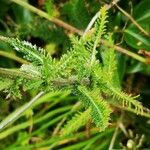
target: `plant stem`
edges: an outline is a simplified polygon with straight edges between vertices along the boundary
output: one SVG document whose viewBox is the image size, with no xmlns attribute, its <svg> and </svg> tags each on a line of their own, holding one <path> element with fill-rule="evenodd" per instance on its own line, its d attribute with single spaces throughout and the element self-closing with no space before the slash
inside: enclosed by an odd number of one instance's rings
<svg viewBox="0 0 150 150">
<path fill-rule="evenodd" d="M 128 50 L 123 48 L 116 45 L 114 45 L 114 49 L 129 56 L 143 63 L 147 63 L 146 59 L 140 56 L 139 55 L 132 52 Z M 100 39 L 102 40 L 100 42 L 105 45 L 109 47 L 113 47 L 105 40 Z"/>
<path fill-rule="evenodd" d="M 31 5 L 26 2 L 25 2 L 22 0 L 12 0 L 12 2 L 16 3 L 31 11 L 44 18 L 58 25 L 59 26 L 60 26 L 72 32 L 73 34 L 74 32 L 80 34 L 78 35 L 82 35 L 82 31 L 64 22 L 57 18 L 51 17 L 46 13 L 45 12 L 40 10 L 41 9 L 38 9 L 35 7 Z"/>
<path fill-rule="evenodd" d="M 15 55 L 8 52 L 7 52 L 0 50 L 0 56 L 3 56 L 14 60 L 22 64 L 29 64 L 29 62 Z"/>
<path fill-rule="evenodd" d="M 137 54 L 123 48 L 115 45 L 114 48 L 118 51 L 127 55 L 143 63 L 146 63 L 146 59 L 142 57 Z"/>
<path fill-rule="evenodd" d="M 22 72 L 18 70 L 12 69 L 0 68 L 0 75 L 5 77 L 8 78 L 12 78 L 21 77 L 32 80 L 33 78 L 31 74 L 29 74 Z"/>
<path fill-rule="evenodd" d="M 128 18 L 139 30 L 147 36 L 149 37 L 150 35 L 147 31 L 144 31 L 146 30 L 142 28 L 135 20 L 132 16 L 125 11 L 119 6 L 115 3 L 113 4 Z"/>
<path fill-rule="evenodd" d="M 147 63 L 146 64 L 148 63 L 145 58 L 141 57 L 141 56 L 130 51 L 124 48 L 120 47 L 116 45 L 114 45 L 115 50 L 120 51 L 118 52 L 124 53 L 124 54 L 129 56 L 143 63 Z M 100 42 L 105 45 L 109 47 L 113 47 L 105 40 L 101 39 L 101 41 Z M 0 36 L 0 40 L 1 40 L 6 42 L 8 38 L 3 36 Z"/>
<path fill-rule="evenodd" d="M 13 2 L 18 4 L 30 10 L 40 16 L 50 21 L 55 23 L 60 26 L 74 33 L 76 33 L 80 35 L 85 36 L 85 33 L 84 33 L 80 30 L 60 20 L 59 19 L 50 17 L 48 14 L 34 7 L 27 3 L 22 1 L 23 0 L 12 0 Z M 113 46 L 116 48 L 114 49 L 129 56 L 143 63 L 147 63 L 146 59 L 130 51 L 125 49 L 118 46 Z M 106 42 L 108 41 L 102 40 L 101 39 L 102 44 L 109 46 L 111 46 Z M 7 39 L 7 37 L 0 36 L 0 40 L 6 41 Z M 93 24 L 93 21 L 88 28 L 87 26 L 87 29 L 84 31 L 87 32 L 87 30 L 89 30 Z M 117 1 L 112 2 L 112 4 L 117 5 L 115 4 L 119 1 L 115 0 Z M 110 6 L 107 8 L 108 9 Z"/>
</svg>

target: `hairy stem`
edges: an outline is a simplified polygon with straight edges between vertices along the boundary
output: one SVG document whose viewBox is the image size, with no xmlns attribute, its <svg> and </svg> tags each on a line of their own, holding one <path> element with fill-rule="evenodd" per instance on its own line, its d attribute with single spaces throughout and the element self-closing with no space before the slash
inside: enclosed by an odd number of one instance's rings
<svg viewBox="0 0 150 150">
<path fill-rule="evenodd" d="M 15 69 L 12 69 L 0 68 L 0 76 L 3 76 L 7 78 L 13 78 L 11 79 L 18 77 L 22 77 L 26 79 L 33 79 L 32 75 L 30 74 L 25 73 Z"/>
</svg>

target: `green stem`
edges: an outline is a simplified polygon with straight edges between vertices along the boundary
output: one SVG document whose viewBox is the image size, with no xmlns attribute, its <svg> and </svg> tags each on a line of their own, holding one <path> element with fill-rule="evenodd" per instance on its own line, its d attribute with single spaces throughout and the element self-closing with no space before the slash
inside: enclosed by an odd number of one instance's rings
<svg viewBox="0 0 150 150">
<path fill-rule="evenodd" d="M 84 34 L 83 33 L 82 31 L 64 22 L 56 18 L 52 17 L 51 17 L 46 13 L 42 11 L 39 9 L 38 9 L 31 5 L 27 3 L 22 0 L 12 0 L 12 2 L 16 3 L 31 11 L 40 16 L 58 25 L 59 26 L 60 26 L 74 33 L 75 32 L 79 34 L 80 35 Z"/>
<path fill-rule="evenodd" d="M 64 28 L 71 31 L 71 32 L 76 33 L 80 35 L 83 35 L 83 32 L 80 30 L 60 20 L 59 19 L 50 17 L 48 14 L 34 7 L 27 3 L 22 1 L 23 0 L 12 0 L 12 2 L 16 3 L 31 11 L 44 18 Z M 114 49 L 129 56 L 143 63 L 147 63 L 146 59 L 130 51 L 125 49 L 118 46 L 113 46 L 116 48 Z M 111 46 L 107 43 L 107 41 L 101 39 L 101 43 L 107 46 Z M 0 36 L 0 40 L 6 41 L 7 39 L 6 37 Z M 113 5 L 118 2 L 118 1 L 114 2 L 113 1 Z"/>
<path fill-rule="evenodd" d="M 18 70 L 12 69 L 0 68 L 0 75 L 5 77 L 8 78 L 16 79 L 16 77 L 23 77 L 23 78 L 32 80 L 33 79 L 32 75 L 22 72 Z M 35 80 L 35 77 L 34 78 Z"/>
<path fill-rule="evenodd" d="M 15 55 L 8 52 L 2 51 L 0 51 L 0 56 L 3 56 L 14 60 L 22 64 L 28 64 L 30 63 L 25 60 Z"/>
<path fill-rule="evenodd" d="M 116 50 L 129 56 L 143 63 L 147 63 L 145 58 L 142 57 L 137 54 L 134 53 L 121 47 L 114 45 L 115 50 Z M 101 39 L 101 43 L 109 47 L 113 47 L 106 41 Z"/>
<path fill-rule="evenodd" d="M 118 51 L 127 55 L 143 63 L 147 63 L 145 58 L 142 57 L 137 54 L 123 48 L 118 46 L 114 46 L 114 48 Z"/>
</svg>

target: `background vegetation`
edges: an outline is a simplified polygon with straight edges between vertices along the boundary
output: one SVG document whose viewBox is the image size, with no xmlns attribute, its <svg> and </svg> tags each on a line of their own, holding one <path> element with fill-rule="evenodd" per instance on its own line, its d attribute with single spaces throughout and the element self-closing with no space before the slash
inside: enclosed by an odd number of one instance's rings
<svg viewBox="0 0 150 150">
<path fill-rule="evenodd" d="M 149 65 L 150 61 L 150 9 L 149 0 L 129 0 L 125 1 L 91 0 L 22 0 L 0 0 L 0 33 L 1 37 L 0 44 L 0 120 L 2 121 L 0 125 L 0 148 L 8 150 L 25 149 L 47 150 L 50 149 L 73 150 L 86 150 L 95 149 L 99 150 L 114 149 L 150 149 L 150 114 L 148 109 L 150 105 L 149 99 L 150 95 L 150 69 Z M 111 66 L 113 72 L 113 65 L 116 65 L 118 74 L 116 72 L 114 79 L 117 76 L 120 87 L 124 93 L 121 93 L 124 97 L 128 95 L 127 100 L 132 93 L 133 96 L 140 95 L 134 106 L 138 106 L 142 102 L 144 114 L 136 110 L 110 104 L 108 108 L 103 100 L 103 102 L 108 111 L 102 111 L 105 115 L 106 120 L 99 124 L 88 116 L 90 109 L 84 110 L 80 101 L 85 96 L 77 95 L 75 91 L 69 92 L 70 88 L 65 90 L 61 88 L 51 90 L 49 85 L 40 86 L 40 81 L 33 76 L 32 82 L 22 84 L 22 78 L 23 74 L 19 74 L 18 69 L 24 64 L 28 65 L 30 60 L 25 58 L 23 54 L 13 49 L 11 45 L 18 42 L 14 39 L 5 41 L 2 37 L 13 37 L 27 41 L 40 47 L 44 48 L 47 54 L 56 60 L 60 60 L 60 64 L 71 55 L 67 53 L 72 44 L 76 46 L 80 47 L 78 38 L 83 36 L 85 30 L 93 17 L 100 9 L 104 4 L 108 10 L 106 29 L 109 33 L 113 34 L 113 40 L 108 42 L 112 44 L 111 48 L 102 40 L 102 49 L 116 49 L 115 57 L 110 51 L 101 58 L 104 62 L 104 66 Z M 101 84 L 100 90 L 104 99 L 109 102 L 112 91 L 106 90 Z M 88 92 L 83 86 L 77 89 L 82 92 L 88 97 L 96 97 L 92 90 L 95 86 Z M 109 114 L 109 107 L 112 112 L 110 119 L 109 124 L 104 126 L 104 131 L 100 132 L 105 122 L 107 123 L 107 113 Z M 83 77 L 88 72 L 81 67 L 75 66 L 77 70 L 83 69 L 84 73 L 79 75 Z M 60 68 L 61 76 L 71 74 L 64 72 L 65 68 Z M 11 79 L 13 75 L 17 79 L 13 85 Z M 116 61 L 104 61 L 104 57 L 112 60 L 116 58 Z M 35 68 L 31 68 L 33 74 L 39 72 Z M 106 71 L 104 75 L 104 80 L 109 80 L 107 75 Z M 32 61 L 36 66 L 39 61 L 33 59 Z M 94 42 L 94 37 L 90 41 L 87 36 L 88 40 L 83 42 Z M 77 51 L 76 59 L 81 54 Z M 69 39 L 75 34 L 77 38 Z M 95 37 L 100 36 L 100 34 L 94 33 Z M 38 93 L 43 90 L 47 94 Z M 118 86 L 115 79 L 115 83 L 109 83 Z M 87 34 L 91 35 L 93 32 L 92 30 Z M 88 57 L 89 53 L 82 53 Z M 40 55 L 45 61 L 45 56 Z M 108 71 L 109 67 L 103 67 Z M 106 56 L 113 56 L 113 58 L 109 58 Z M 56 67 L 51 71 L 55 72 Z M 94 79 L 96 82 L 96 77 L 92 76 Z M 96 67 L 92 70 L 98 70 Z M 56 84 L 60 85 L 57 80 Z M 63 55 L 65 59 L 61 59 Z M 66 53 L 69 55 L 64 56 Z M 11 88 L 7 89 L 10 85 Z"/>
</svg>

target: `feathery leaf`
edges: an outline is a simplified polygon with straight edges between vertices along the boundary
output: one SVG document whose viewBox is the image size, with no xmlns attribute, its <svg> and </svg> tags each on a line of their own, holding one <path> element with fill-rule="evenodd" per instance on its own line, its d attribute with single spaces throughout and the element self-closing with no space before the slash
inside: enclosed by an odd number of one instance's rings
<svg viewBox="0 0 150 150">
<path fill-rule="evenodd" d="M 109 106 L 100 96 L 99 90 L 97 91 L 91 91 L 89 92 L 85 87 L 81 86 L 78 88 L 79 90 L 82 94 L 82 100 L 86 108 L 90 108 L 91 110 L 91 114 L 93 121 L 100 129 L 102 131 L 108 126 L 110 117 L 111 110 Z"/>
<path fill-rule="evenodd" d="M 90 109 L 88 109 L 83 112 L 78 113 L 73 116 L 71 120 L 69 120 L 65 126 L 61 131 L 61 134 L 64 135 L 68 135 L 78 130 L 78 129 L 86 124 L 90 118 Z"/>
</svg>

